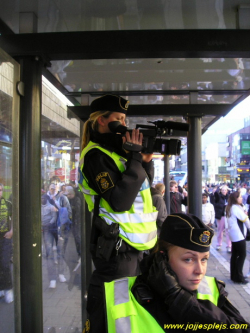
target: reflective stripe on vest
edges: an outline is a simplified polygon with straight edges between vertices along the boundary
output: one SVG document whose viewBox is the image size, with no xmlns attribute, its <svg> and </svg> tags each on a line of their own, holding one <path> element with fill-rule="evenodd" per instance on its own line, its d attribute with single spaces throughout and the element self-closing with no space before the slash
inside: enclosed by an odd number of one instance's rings
<svg viewBox="0 0 250 333">
<path fill-rule="evenodd" d="M 165 332 L 147 310 L 144 309 L 136 300 L 131 291 L 133 285 L 137 277 L 128 277 L 113 281 L 108 283 L 104 283 L 107 314 L 108 330 L 109 333 L 146 333 L 150 332 L 159 333 Z M 218 303 L 219 293 L 215 279 L 216 278 L 205 276 L 200 284 L 197 295 L 197 299 L 208 300 L 217 306 Z"/>
<path fill-rule="evenodd" d="M 106 224 L 119 223 L 120 231 L 120 237 L 126 241 L 130 245 L 138 250 L 146 250 L 151 248 L 155 245 L 157 238 L 157 230 L 156 221 L 158 213 L 153 205 L 150 190 L 150 185 L 145 172 L 145 179 L 137 196 L 132 206 L 129 211 L 121 212 L 114 212 L 105 199 L 101 198 L 99 206 L 99 216 L 106 221 Z M 82 191 L 87 202 L 90 212 L 94 209 L 95 196 L 98 195 L 94 190 L 90 188 L 87 181 L 81 171 L 84 165 L 84 158 L 87 152 L 94 148 L 100 149 L 103 152 L 112 158 L 116 164 L 120 172 L 125 172 L 125 167 L 126 159 L 113 152 L 111 152 L 103 148 L 99 145 L 90 141 L 88 145 L 83 150 L 81 155 L 80 166 L 81 178 L 79 182 L 79 186 Z"/>
<path fill-rule="evenodd" d="M 108 333 L 146 333 L 150 332 L 157 333 L 161 333 L 165 332 L 159 325 L 155 319 L 151 316 L 149 312 L 142 307 L 136 300 L 132 294 L 131 289 L 137 277 L 131 277 L 127 278 L 124 278 L 110 282 L 111 283 L 104 283 L 105 287 L 106 305 L 107 313 Z"/>
<path fill-rule="evenodd" d="M 197 298 L 203 300 L 208 300 L 210 301 L 217 306 L 218 304 L 219 295 L 219 291 L 215 280 L 213 277 L 205 276 L 202 280 L 198 288 L 197 293 Z"/>
</svg>

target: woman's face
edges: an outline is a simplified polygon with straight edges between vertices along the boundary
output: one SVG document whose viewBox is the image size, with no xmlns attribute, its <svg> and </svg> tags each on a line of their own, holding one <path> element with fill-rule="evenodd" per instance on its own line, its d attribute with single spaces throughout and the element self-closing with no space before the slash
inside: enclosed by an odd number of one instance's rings
<svg viewBox="0 0 250 333">
<path fill-rule="evenodd" d="M 99 126 L 99 132 L 102 133 L 111 133 L 111 131 L 108 126 L 109 123 L 114 121 L 118 121 L 122 124 L 120 125 L 126 126 L 126 121 L 125 123 L 126 115 L 120 112 L 112 112 L 112 114 L 107 118 L 106 118 L 102 116 L 99 117 L 99 122 L 98 120 Z"/>
<path fill-rule="evenodd" d="M 227 193 L 227 188 L 223 188 L 222 186 L 221 193 L 224 195 L 228 194 Z"/>
<path fill-rule="evenodd" d="M 240 206 L 242 203 L 243 199 L 241 195 L 237 198 L 237 202 Z"/>
<path fill-rule="evenodd" d="M 174 246 L 169 249 L 168 253 L 169 259 L 169 263 L 171 267 L 178 277 L 178 281 L 181 286 L 190 291 L 193 291 L 197 289 L 205 274 L 207 269 L 207 263 L 209 256 L 209 252 L 202 252 L 204 253 L 194 251 L 187 249 L 182 248 L 178 246 Z"/>
</svg>

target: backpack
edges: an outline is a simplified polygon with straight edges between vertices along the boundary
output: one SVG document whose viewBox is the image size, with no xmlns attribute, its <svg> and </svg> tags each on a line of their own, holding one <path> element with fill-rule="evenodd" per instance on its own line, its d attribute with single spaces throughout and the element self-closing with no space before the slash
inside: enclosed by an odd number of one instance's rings
<svg viewBox="0 0 250 333">
<path fill-rule="evenodd" d="M 69 218 L 69 216 L 67 208 L 62 206 L 62 202 L 61 197 L 59 201 L 60 203 L 60 207 L 58 211 L 57 226 L 59 227 L 67 223 L 71 224 L 72 222 Z"/>
</svg>

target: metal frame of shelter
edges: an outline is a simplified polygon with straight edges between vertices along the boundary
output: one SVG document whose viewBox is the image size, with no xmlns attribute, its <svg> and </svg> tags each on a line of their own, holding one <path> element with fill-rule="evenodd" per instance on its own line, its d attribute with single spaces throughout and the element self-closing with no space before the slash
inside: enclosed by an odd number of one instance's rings
<svg viewBox="0 0 250 333">
<path fill-rule="evenodd" d="M 33 247 L 34 242 L 39 244 L 40 231 L 39 214 L 41 208 L 38 199 L 40 195 L 40 164 L 41 139 L 40 135 L 41 125 L 41 76 L 45 75 L 54 85 L 72 101 L 75 106 L 70 108 L 77 117 L 84 120 L 89 116 L 89 106 L 79 106 L 74 93 L 69 93 L 53 76 L 46 68 L 52 60 L 135 58 L 189 58 L 206 57 L 217 58 L 250 57 L 250 30 L 163 30 L 111 31 L 14 34 L 4 23 L 0 22 L 1 35 L 0 40 L 0 47 L 20 64 L 21 80 L 24 84 L 24 93 L 20 98 L 20 137 L 19 144 L 20 168 L 19 198 L 20 214 L 19 218 L 20 228 L 20 261 L 25 260 L 25 267 L 20 266 L 20 291 L 21 296 L 19 326 L 16 331 L 43 333 L 42 312 L 42 305 L 41 268 L 37 263 L 37 257 L 40 251 L 39 246 Z M 249 90 L 229 91 L 217 91 L 211 90 L 212 94 L 239 94 L 243 96 L 233 104 L 227 105 L 200 105 L 196 104 L 180 105 L 130 105 L 130 116 L 142 116 L 154 114 L 167 116 L 174 115 L 180 115 L 187 118 L 190 128 L 187 137 L 189 181 L 189 212 L 201 217 L 201 183 L 202 179 L 201 160 L 201 135 L 207 128 L 201 128 L 201 117 L 208 115 L 216 116 L 213 122 L 225 115 L 240 101 L 249 95 Z M 145 91 L 129 92 L 125 94 L 144 95 L 155 94 L 159 95 L 159 91 Z M 82 237 L 89 232 L 90 224 L 90 215 L 85 212 L 86 229 L 82 233 Z M 168 156 L 165 160 L 165 180 L 168 180 Z M 174 94 L 190 94 L 198 91 L 175 91 Z M 91 270 L 91 260 L 87 256 L 85 268 Z M 170 91 L 162 91 L 160 94 L 170 94 Z M 34 216 L 38 217 L 38 221 L 34 221 Z M 83 305 L 85 304 L 83 294 Z M 88 92 L 89 95 L 96 95 Z"/>
</svg>

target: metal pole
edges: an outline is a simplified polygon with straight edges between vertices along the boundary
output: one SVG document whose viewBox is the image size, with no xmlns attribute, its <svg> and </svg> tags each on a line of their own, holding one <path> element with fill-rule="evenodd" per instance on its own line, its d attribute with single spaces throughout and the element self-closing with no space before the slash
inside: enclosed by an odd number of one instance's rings
<svg viewBox="0 0 250 333">
<path fill-rule="evenodd" d="M 188 118 L 188 121 L 190 125 L 190 129 L 188 133 L 187 140 L 188 172 L 188 201 L 189 213 L 195 215 L 201 219 L 202 215 L 202 163 L 201 140 L 201 118 L 193 116 Z"/>
<path fill-rule="evenodd" d="M 88 207 L 86 201 L 85 203 L 85 224 L 86 240 L 85 238 L 86 246 L 86 267 L 85 265 L 86 271 L 86 287 L 88 288 L 93 269 L 92 263 L 92 259 L 90 251 L 90 240 L 92 220 L 92 213 L 89 212 Z"/>
<path fill-rule="evenodd" d="M 20 60 L 21 68 L 21 81 L 24 82 L 24 95 L 20 100 L 20 198 L 19 202 L 20 210 L 20 275 L 21 297 L 21 324 L 22 332 L 30 332 L 43 333 L 43 312 L 42 293 L 41 240 L 41 141 L 41 100 L 42 78 L 42 70 L 43 62 L 37 57 L 30 57 Z"/>
<path fill-rule="evenodd" d="M 83 328 L 86 321 L 86 300 L 87 302 L 86 293 L 87 288 L 86 285 L 86 253 L 88 249 L 86 247 L 86 239 L 88 238 L 86 234 L 85 221 L 85 209 L 87 208 L 85 204 L 85 200 L 83 198 L 82 205 L 81 226 L 81 291 L 82 311 L 82 322 Z"/>
<path fill-rule="evenodd" d="M 165 194 L 165 201 L 167 209 L 167 213 L 170 214 L 170 197 L 169 176 L 169 157 L 168 155 L 164 155 L 164 176 Z"/>
<path fill-rule="evenodd" d="M 82 192 L 82 199 L 83 197 L 82 204 L 81 226 L 81 289 L 82 315 L 82 330 L 83 328 L 87 318 L 86 306 L 87 304 L 87 282 L 86 284 L 87 276 L 87 264 L 86 266 L 87 259 L 89 252 L 89 248 L 86 244 L 90 234 L 87 233 L 86 226 L 86 219 L 85 217 L 86 213 L 86 209 L 88 212 L 88 208 Z M 82 142 L 83 128 L 83 124 L 80 120 L 80 142 Z"/>
</svg>

